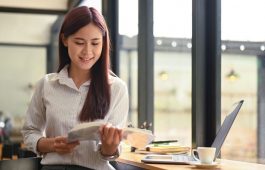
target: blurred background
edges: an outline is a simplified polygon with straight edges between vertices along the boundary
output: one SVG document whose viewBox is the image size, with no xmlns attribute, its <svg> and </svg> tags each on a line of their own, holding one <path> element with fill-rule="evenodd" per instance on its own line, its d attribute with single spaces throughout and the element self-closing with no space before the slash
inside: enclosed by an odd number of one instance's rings
<svg viewBox="0 0 265 170">
<path fill-rule="evenodd" d="M 57 52 L 58 32 L 64 15 L 67 11 L 75 6 L 83 5 L 92 6 L 102 11 L 102 5 L 108 1 L 100 0 L 22 0 L 0 0 L 0 82 L 1 86 L 0 91 L 0 127 L 3 131 L 4 127 L 11 131 L 6 130 L 6 138 L 1 138 L 1 142 L 22 142 L 22 137 L 20 131 L 23 124 L 27 108 L 34 90 L 35 83 L 47 73 L 57 71 Z M 258 150 L 264 152 L 264 148 L 259 148 L 258 143 L 265 143 L 265 137 L 260 135 L 259 130 L 265 122 L 265 120 L 258 121 L 259 115 L 264 115 L 259 102 L 265 96 L 258 96 L 263 93 L 264 79 L 265 36 L 264 35 L 265 25 L 263 21 L 265 17 L 264 8 L 265 0 L 221 0 L 221 7 L 221 122 L 229 112 L 233 104 L 243 98 L 245 102 L 222 148 L 222 158 L 255 162 L 259 161 Z M 154 87 L 154 94 L 153 129 L 157 140 L 177 139 L 181 144 L 191 146 L 192 140 L 192 57 L 191 53 L 192 47 L 192 0 L 153 0 L 154 61 L 153 65 L 154 69 L 153 79 Z M 143 122 L 138 122 L 138 74 L 139 68 L 137 39 L 139 18 L 138 13 L 139 7 L 138 0 L 123 0 L 118 2 L 118 10 L 109 12 L 116 12 L 118 21 L 118 32 L 119 44 L 115 51 L 118 55 L 116 68 L 119 68 L 118 75 L 127 83 L 130 96 L 130 106 L 129 121 L 136 126 Z"/>
</svg>

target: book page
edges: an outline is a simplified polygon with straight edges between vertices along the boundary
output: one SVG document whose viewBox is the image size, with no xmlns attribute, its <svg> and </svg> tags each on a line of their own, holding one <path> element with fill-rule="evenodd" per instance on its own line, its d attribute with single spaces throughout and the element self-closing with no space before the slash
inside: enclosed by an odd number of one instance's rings
<svg viewBox="0 0 265 170">
<path fill-rule="evenodd" d="M 82 123 L 77 125 L 72 129 L 68 132 L 68 142 L 78 141 L 87 140 L 94 140 L 98 141 L 100 140 L 99 131 L 99 127 L 105 124 L 104 122 L 88 122 L 86 123 Z M 124 128 L 123 131 L 123 141 L 127 144 L 137 148 L 143 148 L 154 140 L 154 136 L 150 130 L 135 128 Z"/>
<path fill-rule="evenodd" d="M 72 129 L 68 132 L 68 142 L 78 141 L 87 140 L 94 140 L 98 141 L 100 140 L 99 131 L 99 127 L 105 123 L 101 122 L 89 122 L 87 123 L 82 123 L 77 125 Z"/>
<path fill-rule="evenodd" d="M 154 136 L 150 130 L 141 129 L 135 128 L 125 128 L 123 134 L 123 139 L 125 143 L 131 146 L 138 148 L 143 148 L 154 140 Z"/>
</svg>

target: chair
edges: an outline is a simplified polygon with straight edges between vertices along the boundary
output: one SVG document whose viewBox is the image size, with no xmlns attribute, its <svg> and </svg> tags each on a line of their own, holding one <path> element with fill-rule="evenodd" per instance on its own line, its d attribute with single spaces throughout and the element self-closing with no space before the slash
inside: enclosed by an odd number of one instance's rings
<svg viewBox="0 0 265 170">
<path fill-rule="evenodd" d="M 13 153 L 14 155 L 14 151 L 13 144 L 9 143 L 5 143 L 1 145 L 3 146 L 2 149 L 2 155 L 1 159 L 12 159 Z"/>
<path fill-rule="evenodd" d="M 18 158 L 24 158 L 37 157 L 37 156 L 34 152 L 30 151 L 25 148 L 19 148 L 18 153 Z"/>
</svg>

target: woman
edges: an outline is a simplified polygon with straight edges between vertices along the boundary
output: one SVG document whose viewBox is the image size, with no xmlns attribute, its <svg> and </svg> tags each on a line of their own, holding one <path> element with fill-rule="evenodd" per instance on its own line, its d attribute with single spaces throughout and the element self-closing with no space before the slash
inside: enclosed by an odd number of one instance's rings
<svg viewBox="0 0 265 170">
<path fill-rule="evenodd" d="M 68 167 L 74 169 L 114 169 L 108 162 L 118 157 L 119 153 L 119 145 L 122 138 L 122 131 L 120 128 L 125 126 L 128 112 L 128 99 L 127 88 L 124 82 L 120 79 L 112 74 L 109 67 L 109 59 L 110 43 L 108 29 L 105 21 L 102 15 L 94 8 L 82 6 L 74 9 L 66 15 L 59 34 L 59 66 L 58 73 L 48 74 L 37 83 L 36 88 L 27 112 L 27 117 L 22 130 L 24 141 L 28 149 L 44 156 L 41 162 L 43 169 L 56 169 Z M 104 121 L 105 125 L 100 128 L 100 141 L 94 141 L 90 140 L 67 143 L 67 134 L 76 124 L 92 121 Z"/>
</svg>

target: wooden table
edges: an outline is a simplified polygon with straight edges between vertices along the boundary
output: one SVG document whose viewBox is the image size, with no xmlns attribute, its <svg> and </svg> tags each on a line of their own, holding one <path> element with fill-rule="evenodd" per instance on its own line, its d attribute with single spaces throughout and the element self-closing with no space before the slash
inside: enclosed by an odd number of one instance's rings
<svg viewBox="0 0 265 170">
<path fill-rule="evenodd" d="M 141 160 L 145 155 L 141 154 L 133 153 L 128 151 L 124 151 L 121 155 L 117 160 L 118 163 L 120 163 L 134 166 L 137 170 L 137 167 L 141 169 L 162 170 L 168 169 L 169 170 L 194 170 L 199 169 L 194 166 L 190 165 L 180 165 L 160 164 L 150 164 L 142 163 Z M 220 170 L 265 170 L 265 164 L 250 163 L 237 161 L 228 160 L 224 160 L 222 159 L 217 161 L 221 162 L 220 163 L 220 164 L 217 168 L 213 168 L 213 169 Z"/>
</svg>

